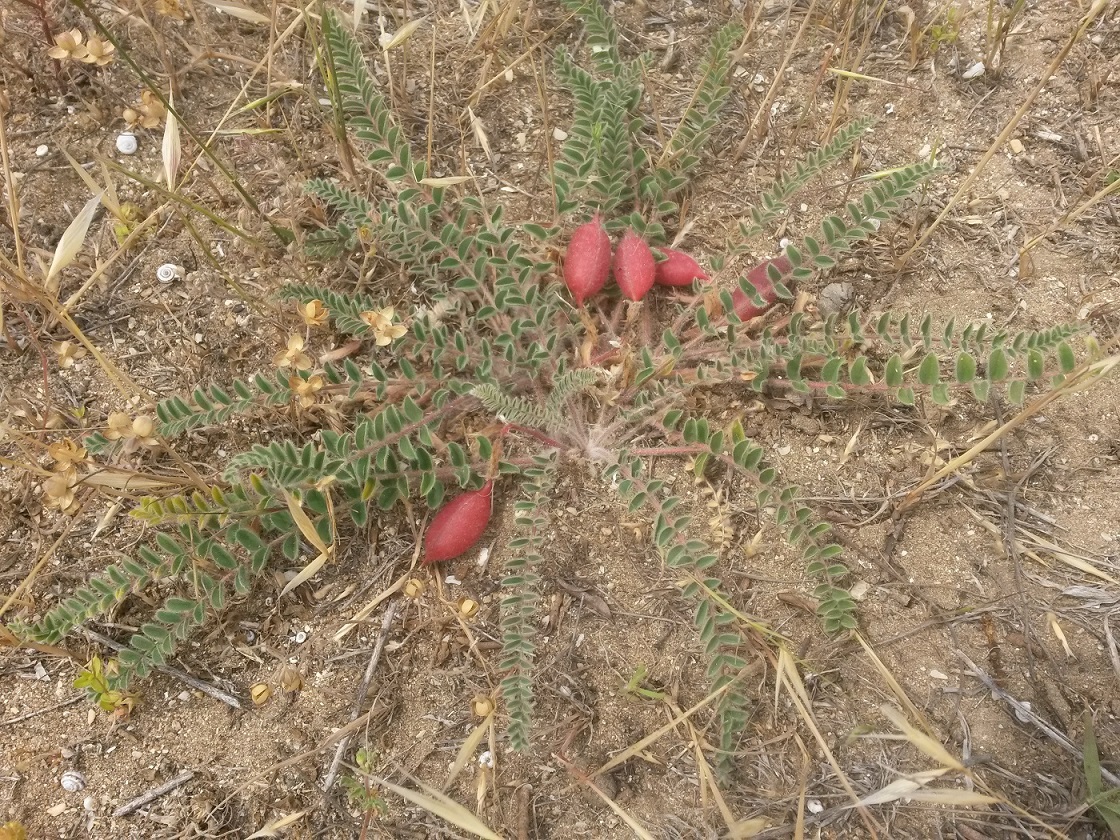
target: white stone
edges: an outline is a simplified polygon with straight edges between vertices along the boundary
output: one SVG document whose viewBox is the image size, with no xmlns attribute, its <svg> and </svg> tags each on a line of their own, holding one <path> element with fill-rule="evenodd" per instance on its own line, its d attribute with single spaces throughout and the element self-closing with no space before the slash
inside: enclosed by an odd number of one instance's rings
<svg viewBox="0 0 1120 840">
<path fill-rule="evenodd" d="M 986 69 L 986 68 L 983 62 L 978 61 L 974 63 L 962 72 L 961 77 L 962 79 L 969 80 L 977 78 L 983 75 Z"/>
</svg>

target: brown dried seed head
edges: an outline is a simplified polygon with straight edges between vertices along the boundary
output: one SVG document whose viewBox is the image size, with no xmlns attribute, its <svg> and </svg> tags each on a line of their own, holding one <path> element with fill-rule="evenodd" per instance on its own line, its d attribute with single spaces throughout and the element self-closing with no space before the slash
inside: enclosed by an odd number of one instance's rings
<svg viewBox="0 0 1120 840">
<path fill-rule="evenodd" d="M 302 690 L 304 686 L 304 680 L 302 675 L 298 669 L 289 664 L 284 664 L 281 668 L 278 675 L 278 681 L 281 688 L 284 692 L 290 693 L 294 693 Z"/>
</svg>

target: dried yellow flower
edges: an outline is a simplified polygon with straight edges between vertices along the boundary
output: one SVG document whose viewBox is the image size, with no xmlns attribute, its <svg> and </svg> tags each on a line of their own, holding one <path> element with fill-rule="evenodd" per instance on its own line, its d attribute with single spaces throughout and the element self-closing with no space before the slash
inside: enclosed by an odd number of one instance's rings
<svg viewBox="0 0 1120 840">
<path fill-rule="evenodd" d="M 112 412 L 109 416 L 107 422 L 108 427 L 103 434 L 105 438 L 111 441 L 117 440 L 131 436 L 132 430 L 132 418 L 127 414 L 123 412 Z"/>
<path fill-rule="evenodd" d="M 182 21 L 186 20 L 187 16 L 179 0 L 157 0 L 155 4 L 155 9 L 158 14 L 173 18 Z"/>
<path fill-rule="evenodd" d="M 415 600 L 421 596 L 425 589 L 425 585 L 422 580 L 415 578 L 410 578 L 405 584 L 403 588 L 403 593 L 407 598 Z"/>
<path fill-rule="evenodd" d="M 135 437 L 142 438 L 150 438 L 154 431 L 154 419 L 147 415 L 141 415 L 134 419 L 132 423 L 132 430 Z"/>
<path fill-rule="evenodd" d="M 84 37 L 79 29 L 68 30 L 52 36 L 56 45 L 47 50 L 49 56 L 57 60 L 67 59 L 84 61 L 88 53 L 87 48 L 83 43 Z"/>
<path fill-rule="evenodd" d="M 87 351 L 83 346 L 67 340 L 56 344 L 55 349 L 58 356 L 59 368 L 66 369 L 72 367 L 75 361 L 87 355 Z"/>
<path fill-rule="evenodd" d="M 110 42 L 103 40 L 98 35 L 90 35 L 86 44 L 86 55 L 79 57 L 82 62 L 99 66 L 105 66 L 113 61 L 115 50 L 115 46 Z"/>
<path fill-rule="evenodd" d="M 479 603 L 470 598 L 463 597 L 458 600 L 458 610 L 460 617 L 468 619 L 474 617 L 477 613 L 479 609 Z"/>
<path fill-rule="evenodd" d="M 155 419 L 149 415 L 139 415 L 134 419 L 124 412 L 113 412 L 108 417 L 107 428 L 103 433 L 104 437 L 110 441 L 123 440 L 125 444 L 124 451 L 128 453 L 135 451 L 139 446 L 154 447 L 159 445 L 159 441 L 155 436 Z"/>
<path fill-rule="evenodd" d="M 309 327 L 315 327 L 323 325 L 327 320 L 329 316 L 329 312 L 320 299 L 313 299 L 304 304 L 297 304 L 297 310 L 304 322 Z"/>
<path fill-rule="evenodd" d="M 316 394 L 325 384 L 324 378 L 316 373 L 305 380 L 298 376 L 294 375 L 289 378 L 289 386 L 296 395 L 300 406 L 306 408 L 314 405 L 317 400 Z"/>
<path fill-rule="evenodd" d="M 363 312 L 358 316 L 372 328 L 375 336 L 375 342 L 377 346 L 386 346 L 406 333 L 407 329 L 402 325 L 392 323 L 395 316 L 395 307 L 387 307 L 382 309 Z"/>
<path fill-rule="evenodd" d="M 88 454 L 86 449 L 80 446 L 70 438 L 65 438 L 48 446 L 48 454 L 57 464 L 59 469 L 63 470 L 84 462 Z"/>
<path fill-rule="evenodd" d="M 43 483 L 42 487 L 46 504 L 53 507 L 58 507 L 62 511 L 66 511 L 74 504 L 78 479 L 77 471 L 70 467 L 55 473 Z"/>
<path fill-rule="evenodd" d="M 150 129 L 158 127 L 166 116 L 166 111 L 163 105 L 150 90 L 145 89 L 141 93 L 141 100 L 137 105 L 125 108 L 121 114 L 130 127 L 134 128 L 139 127 Z"/>
<path fill-rule="evenodd" d="M 476 695 L 471 702 L 473 713 L 480 718 L 484 718 L 491 714 L 495 708 L 495 704 L 492 698 L 482 695 Z"/>
<path fill-rule="evenodd" d="M 286 348 L 275 355 L 273 362 L 274 366 L 280 368 L 293 367 L 299 370 L 312 368 L 312 360 L 303 350 L 305 343 L 302 336 L 296 334 L 289 337 Z"/>
</svg>

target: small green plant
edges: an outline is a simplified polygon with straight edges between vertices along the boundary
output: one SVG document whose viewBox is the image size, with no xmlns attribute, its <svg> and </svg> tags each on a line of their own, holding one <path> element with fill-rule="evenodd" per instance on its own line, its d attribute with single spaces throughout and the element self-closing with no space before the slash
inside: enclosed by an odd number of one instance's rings
<svg viewBox="0 0 1120 840">
<path fill-rule="evenodd" d="M 347 798 L 351 805 L 361 811 L 366 823 L 384 816 L 388 811 L 388 805 L 378 791 L 369 784 L 367 776 L 373 772 L 375 760 L 366 749 L 358 749 L 355 755 L 355 764 L 360 772 L 359 775 L 344 774 L 338 780 L 346 792 Z"/>
<path fill-rule="evenodd" d="M 706 295 L 631 303 L 600 295 L 579 311 L 570 303 L 550 254 L 569 230 L 598 213 L 612 232 L 631 227 L 654 245 L 665 244 L 730 92 L 731 55 L 743 34 L 737 23 L 720 28 L 700 65 L 696 92 L 670 136 L 657 150 L 641 105 L 647 55 L 624 60 L 612 19 L 595 0 L 564 0 L 586 26 L 591 69 L 560 49 L 553 70 L 573 99 L 572 123 L 553 173 L 556 216 L 548 220 L 509 221 L 503 209 L 429 174 L 369 74 L 357 39 L 331 11 L 323 15 L 323 60 L 336 106 L 381 182 L 373 198 L 326 178 L 306 185 L 334 214 L 330 226 L 308 237 L 307 248 L 324 259 L 376 244 L 378 254 L 408 271 L 422 300 L 410 312 L 396 313 L 375 289 L 370 295 L 308 285 L 288 285 L 280 295 L 365 346 L 364 354 L 315 367 L 299 335 L 273 361 L 277 370 L 164 400 L 157 406 L 154 439 L 166 442 L 226 421 L 290 406 L 301 427 L 322 417 L 314 408 L 329 401 L 331 419 L 312 436 L 263 443 L 232 456 L 219 482 L 190 494 L 146 499 L 134 514 L 159 530 L 151 542 L 80 587 L 37 621 L 12 625 L 25 638 L 51 644 L 157 580 L 174 591 L 120 654 L 108 687 L 122 690 L 173 655 L 177 646 L 235 598 L 247 598 L 274 557 L 317 571 L 345 529 L 364 528 L 372 515 L 418 497 L 433 512 L 453 493 L 495 482 L 495 493 L 512 503 L 515 531 L 497 553 L 504 565 L 499 666 L 510 744 L 520 751 L 531 747 L 535 643 L 553 491 L 562 464 L 575 463 L 616 491 L 630 513 L 651 522 L 651 546 L 681 583 L 681 597 L 690 604 L 718 719 L 720 754 L 726 767 L 749 715 L 749 696 L 740 678 L 771 631 L 742 615 L 720 577 L 728 540 L 704 515 L 694 516 L 669 480 L 652 475 L 652 459 L 685 458 L 697 479 L 719 474 L 748 487 L 760 516 L 769 516 L 804 560 L 825 633 L 841 633 L 858 625 L 840 549 L 794 486 L 786 486 L 738 418 L 720 423 L 691 407 L 699 391 L 743 386 L 768 393 L 796 392 L 834 401 L 865 393 L 909 406 L 925 399 L 943 405 L 969 393 L 984 402 L 997 388 L 1018 404 L 1031 389 L 1058 387 L 1077 366 L 1069 326 L 1014 334 L 985 324 L 935 327 L 930 317 L 888 313 L 869 320 L 858 313 L 816 321 L 796 313 L 781 328 L 750 332 L 735 313 L 733 291 L 761 306 L 767 303 L 737 265 L 756 237 L 785 215 L 792 198 L 847 154 L 871 124 L 857 119 L 791 169 L 755 201 L 724 252 L 708 261 L 725 279 Z M 866 192 L 839 208 L 766 270 L 775 296 L 790 299 L 790 286 L 826 272 L 916 196 L 936 165 L 922 161 L 868 179 Z M 123 441 L 95 433 L 84 443 L 91 454 L 111 462 Z"/>
<path fill-rule="evenodd" d="M 1093 721 L 1091 712 L 1085 711 L 1083 715 L 1083 722 L 1085 730 L 1083 746 L 1083 766 L 1086 782 L 1088 808 L 1093 809 L 1107 827 L 1113 837 L 1120 837 L 1120 787 L 1105 789 L 1104 787 Z"/>
<path fill-rule="evenodd" d="M 77 689 L 85 689 L 89 695 L 103 711 L 108 712 L 118 717 L 127 718 L 135 706 L 136 698 L 133 693 L 110 687 L 110 678 L 117 669 L 116 663 L 111 663 L 107 670 L 100 658 L 95 655 L 74 681 L 73 687 Z"/>
<path fill-rule="evenodd" d="M 928 29 L 929 53 L 936 56 L 942 47 L 955 45 L 959 38 L 961 24 L 964 16 L 959 8 L 953 4 L 946 8 L 942 19 L 929 25 Z"/>
<path fill-rule="evenodd" d="M 649 688 L 645 684 L 648 674 L 648 670 L 644 664 L 638 664 L 624 688 L 624 692 L 628 695 L 647 700 L 659 701 L 663 700 L 668 696 L 666 692 Z"/>
</svg>

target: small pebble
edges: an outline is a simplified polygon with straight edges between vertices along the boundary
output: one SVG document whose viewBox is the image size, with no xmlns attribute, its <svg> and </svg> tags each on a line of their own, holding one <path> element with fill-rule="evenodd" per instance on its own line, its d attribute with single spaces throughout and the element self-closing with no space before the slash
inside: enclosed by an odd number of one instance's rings
<svg viewBox="0 0 1120 840">
<path fill-rule="evenodd" d="M 42 144 L 37 147 L 35 152 L 36 156 L 41 157 L 45 157 L 49 152 L 49 148 L 46 144 Z"/>
<path fill-rule="evenodd" d="M 553 132 L 553 136 L 555 140 L 562 141 L 566 140 L 568 136 L 567 132 L 566 132 L 559 128 L 554 128 Z"/>
<path fill-rule="evenodd" d="M 831 315 L 840 315 L 850 306 L 855 297 L 855 290 L 852 283 L 843 282 L 841 283 L 830 283 L 823 288 L 818 298 L 818 307 L 820 314 L 824 317 Z"/>
</svg>

